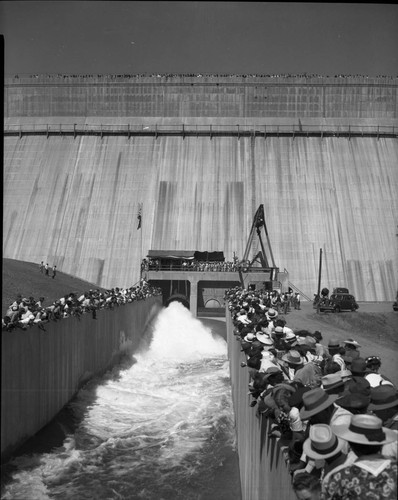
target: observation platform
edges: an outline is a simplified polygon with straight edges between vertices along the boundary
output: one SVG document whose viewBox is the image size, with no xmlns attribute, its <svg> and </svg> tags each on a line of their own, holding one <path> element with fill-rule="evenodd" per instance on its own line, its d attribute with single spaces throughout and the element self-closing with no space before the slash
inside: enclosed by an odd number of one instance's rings
<svg viewBox="0 0 398 500">
<path fill-rule="evenodd" d="M 143 271 L 142 276 L 152 285 L 162 288 L 165 306 L 174 300 L 184 303 L 190 310 L 194 317 L 205 314 L 205 309 L 220 309 L 220 315 L 225 315 L 224 293 L 227 289 L 237 286 L 241 286 L 241 277 L 245 288 L 260 289 L 276 289 L 287 292 L 288 284 L 288 273 L 280 271 L 276 268 L 253 268 L 241 274 L 237 271 L 203 271 L 183 270 L 181 266 L 171 269 L 160 268 L 159 270 L 153 269 Z"/>
</svg>

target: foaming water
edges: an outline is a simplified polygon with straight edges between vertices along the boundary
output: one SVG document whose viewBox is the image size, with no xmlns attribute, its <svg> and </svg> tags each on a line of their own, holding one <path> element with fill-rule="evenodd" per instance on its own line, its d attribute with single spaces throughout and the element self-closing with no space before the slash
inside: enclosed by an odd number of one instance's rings
<svg viewBox="0 0 398 500">
<path fill-rule="evenodd" d="M 173 303 L 158 316 L 149 345 L 134 355 L 135 363 L 127 369 L 108 374 L 99 381 L 93 381 L 80 391 L 69 407 L 79 421 L 76 431 L 67 437 L 61 447 L 47 453 L 18 457 L 12 462 L 16 468 L 11 481 L 3 487 L 2 498 L 30 500 L 43 499 L 168 499 L 179 500 L 218 498 L 211 490 L 211 485 L 223 464 L 225 457 L 234 447 L 233 417 L 226 343 L 221 337 L 216 336 L 179 303 Z M 234 498 L 240 498 L 238 491 Z"/>
</svg>

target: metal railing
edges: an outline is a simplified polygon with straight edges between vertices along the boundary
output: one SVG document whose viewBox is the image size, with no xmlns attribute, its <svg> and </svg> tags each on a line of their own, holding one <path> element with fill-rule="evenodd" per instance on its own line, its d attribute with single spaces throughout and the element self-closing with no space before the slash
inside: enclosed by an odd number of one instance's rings
<svg viewBox="0 0 398 500">
<path fill-rule="evenodd" d="M 285 136 L 292 136 L 349 137 L 385 137 L 398 138 L 398 126 L 362 125 L 339 125 L 327 124 L 323 125 L 303 124 L 277 125 L 268 124 L 260 125 L 256 124 L 250 125 L 220 125 L 176 124 L 165 125 L 151 124 L 147 125 L 143 124 L 92 124 L 86 123 L 78 124 L 74 123 L 70 124 L 65 123 L 59 124 L 4 124 L 4 135 L 9 136 L 40 135 L 53 136 L 60 135 L 79 136 L 83 135 L 108 136 L 117 135 L 128 136 L 166 136 L 170 135 L 187 136 L 208 136 L 212 137 L 223 136 L 250 137 Z"/>
<path fill-rule="evenodd" d="M 160 265 L 157 267 L 154 265 L 147 268 L 143 269 L 144 272 L 158 272 L 162 271 L 173 272 L 179 271 L 190 272 L 215 272 L 236 273 L 240 272 L 238 268 L 232 268 L 219 266 L 215 265 L 201 266 L 192 266 L 172 265 L 174 266 L 166 265 Z M 270 272 L 271 268 L 253 267 L 244 271 L 245 273 Z"/>
</svg>

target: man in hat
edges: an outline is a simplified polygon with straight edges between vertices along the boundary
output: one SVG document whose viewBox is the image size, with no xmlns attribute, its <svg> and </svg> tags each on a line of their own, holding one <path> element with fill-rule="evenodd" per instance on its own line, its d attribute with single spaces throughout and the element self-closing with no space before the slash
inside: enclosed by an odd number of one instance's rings
<svg viewBox="0 0 398 500">
<path fill-rule="evenodd" d="M 311 361 L 306 363 L 304 359 L 297 350 L 291 350 L 282 357 L 282 360 L 288 365 L 290 377 L 293 374 L 292 380 L 296 382 L 300 382 L 301 384 L 312 388 L 320 386 L 321 382 L 322 372 L 319 366 L 315 363 Z"/>
<path fill-rule="evenodd" d="M 303 394 L 303 406 L 300 411 L 301 420 L 308 421 L 307 430 L 307 437 L 308 437 L 311 426 L 318 423 L 330 425 L 343 424 L 351 421 L 352 413 L 345 409 L 335 404 L 336 400 L 338 399 L 338 395 L 334 394 L 329 394 L 323 389 L 318 387 Z M 305 453 L 300 457 L 301 467 L 306 466 L 307 460 Z M 309 473 L 315 465 L 312 461 L 309 467 L 305 467 Z M 348 445 L 345 445 L 343 452 L 347 454 L 348 452 Z"/>
<path fill-rule="evenodd" d="M 374 413 L 377 416 L 382 419 L 384 426 L 391 429 L 398 430 L 398 393 L 394 387 L 390 385 L 381 385 L 370 390 L 370 404 L 368 409 Z"/>
<path fill-rule="evenodd" d="M 344 464 L 336 468 L 332 472 L 323 482 L 323 491 L 326 498 L 335 499 L 364 498 L 396 500 L 397 496 L 397 462 L 381 455 L 382 445 L 397 441 L 397 434 L 393 431 L 382 426 L 382 420 L 372 415 L 353 415 L 350 422 L 345 424 L 332 426 L 332 430 L 337 436 L 349 443 L 352 450 L 357 456 L 353 464 Z"/>
<path fill-rule="evenodd" d="M 354 359 L 360 357 L 360 353 L 359 349 L 361 346 L 358 342 L 353 339 L 348 339 L 344 341 L 344 347 L 345 351 L 344 360 L 347 366 L 349 367 Z"/>
<path fill-rule="evenodd" d="M 328 344 L 328 348 L 329 354 L 332 358 L 332 361 L 339 364 L 340 365 L 340 369 L 343 370 L 347 369 L 345 362 L 343 357 L 345 353 L 345 349 L 341 347 L 339 340 L 335 338 L 333 338 L 329 340 Z"/>
<path fill-rule="evenodd" d="M 353 414 L 363 414 L 367 413 L 368 406 L 370 402 L 370 397 L 365 395 L 358 392 L 350 393 L 352 392 L 346 392 L 343 396 L 339 397 L 335 404 L 347 410 Z"/>
<path fill-rule="evenodd" d="M 325 424 L 315 424 L 310 428 L 309 437 L 304 441 L 303 450 L 307 457 L 308 457 L 316 462 L 317 469 L 322 468 L 321 479 L 338 466 L 346 462 L 347 455 L 343 452 L 344 444 L 344 440 L 336 436 L 329 425 Z"/>
<path fill-rule="evenodd" d="M 373 413 L 382 420 L 384 426 L 389 429 L 394 430 L 398 434 L 398 393 L 394 387 L 390 385 L 381 385 L 371 389 L 370 394 L 370 403 L 368 407 L 369 412 Z M 394 457 L 396 460 L 398 451 L 397 448 L 396 443 L 389 443 L 383 446 L 382 453 L 385 456 Z"/>
<path fill-rule="evenodd" d="M 345 390 L 345 385 L 341 375 L 341 371 L 325 375 L 321 378 L 322 388 L 329 394 L 336 394 L 340 396 Z"/>
</svg>

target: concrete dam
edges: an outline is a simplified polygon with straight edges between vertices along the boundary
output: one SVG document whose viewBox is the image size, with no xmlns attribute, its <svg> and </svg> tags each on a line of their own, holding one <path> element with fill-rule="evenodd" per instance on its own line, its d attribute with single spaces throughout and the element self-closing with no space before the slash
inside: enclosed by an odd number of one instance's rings
<svg viewBox="0 0 398 500">
<path fill-rule="evenodd" d="M 398 83 L 396 78 L 287 78 L 223 76 L 96 76 L 38 75 L 5 79 L 4 192 L 3 257 L 34 262 L 45 261 L 63 271 L 104 287 L 129 286 L 139 280 L 141 259 L 151 250 L 223 251 L 227 261 L 243 255 L 254 211 L 262 203 L 277 265 L 289 272 L 289 280 L 311 299 L 317 290 L 319 249 L 323 250 L 322 287 L 347 286 L 359 301 L 393 300 L 397 288 L 398 164 L 397 119 Z M 137 213 L 142 206 L 142 226 L 137 230 Z"/>
</svg>

